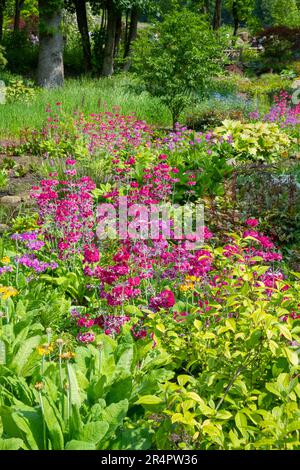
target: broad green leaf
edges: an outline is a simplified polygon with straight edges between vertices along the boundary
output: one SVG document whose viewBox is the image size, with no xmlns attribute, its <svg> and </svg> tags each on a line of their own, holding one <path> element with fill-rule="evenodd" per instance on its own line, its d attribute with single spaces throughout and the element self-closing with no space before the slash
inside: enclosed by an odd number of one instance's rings
<svg viewBox="0 0 300 470">
<path fill-rule="evenodd" d="M 298 366 L 299 362 L 299 357 L 297 352 L 292 350 L 287 347 L 285 347 L 284 350 L 290 363 L 294 366 Z"/>
<path fill-rule="evenodd" d="M 288 328 L 287 327 L 287 326 L 280 324 L 279 323 L 278 327 L 281 333 L 284 337 L 290 341 L 292 341 L 293 340 L 292 335 Z"/>
<path fill-rule="evenodd" d="M 77 440 L 72 440 L 66 443 L 65 450 L 96 450 L 96 447 L 94 443 L 92 442 L 88 442 Z"/>
<path fill-rule="evenodd" d="M 236 448 L 236 449 L 240 447 L 240 441 L 236 435 L 233 430 L 230 430 L 229 432 L 229 436 L 234 448 Z"/>
<path fill-rule="evenodd" d="M 85 424 L 80 435 L 80 440 L 90 442 L 92 442 L 96 444 L 100 442 L 108 431 L 109 427 L 108 423 L 106 422 L 94 421 L 96 422 L 92 422 Z"/>
<path fill-rule="evenodd" d="M 59 422 L 56 416 L 59 414 L 58 410 L 53 408 L 48 399 L 44 394 L 43 401 L 44 417 L 46 425 L 50 435 L 53 450 L 64 450 L 64 439 L 62 430 Z"/>
<path fill-rule="evenodd" d="M 12 362 L 12 366 L 15 367 L 16 370 L 19 375 L 22 375 L 22 370 L 26 363 L 33 350 L 40 344 L 41 337 L 39 336 L 35 336 L 30 338 L 29 338 L 21 345 Z"/>
<path fill-rule="evenodd" d="M 237 428 L 242 432 L 240 433 L 244 434 L 244 432 L 247 427 L 247 419 L 246 415 L 241 412 L 237 412 L 237 413 L 235 417 L 235 421 Z"/>
<path fill-rule="evenodd" d="M 69 362 L 67 366 L 69 385 L 70 400 L 72 404 L 72 405 L 76 405 L 80 407 L 81 403 L 81 399 L 77 380 L 75 371 L 73 367 Z"/>
<path fill-rule="evenodd" d="M 158 404 L 163 403 L 162 399 L 156 396 L 152 395 L 145 395 L 141 397 L 135 402 L 135 404 L 148 405 L 154 405 Z"/>
<path fill-rule="evenodd" d="M 102 415 L 102 419 L 108 423 L 109 425 L 109 433 L 111 433 L 115 431 L 119 426 L 122 426 L 124 418 L 126 417 L 128 410 L 128 400 L 125 399 L 117 403 L 113 403 L 103 410 Z"/>
<path fill-rule="evenodd" d="M 24 446 L 24 443 L 22 439 L 17 438 L 1 439 L 0 437 L 0 451 L 5 450 L 18 450 Z"/>
</svg>

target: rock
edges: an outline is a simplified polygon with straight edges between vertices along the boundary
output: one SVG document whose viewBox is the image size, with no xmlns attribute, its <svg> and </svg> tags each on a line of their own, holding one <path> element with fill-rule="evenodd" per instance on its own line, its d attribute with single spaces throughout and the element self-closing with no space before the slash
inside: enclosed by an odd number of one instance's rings
<svg viewBox="0 0 300 470">
<path fill-rule="evenodd" d="M 19 196 L 20 197 L 22 202 L 26 202 L 26 203 L 31 201 L 30 194 L 29 192 L 23 192 L 25 193 L 20 193 Z"/>
<path fill-rule="evenodd" d="M 17 196 L 5 196 L 0 199 L 0 204 L 12 207 L 16 207 L 17 206 L 22 202 L 21 197 Z"/>
</svg>

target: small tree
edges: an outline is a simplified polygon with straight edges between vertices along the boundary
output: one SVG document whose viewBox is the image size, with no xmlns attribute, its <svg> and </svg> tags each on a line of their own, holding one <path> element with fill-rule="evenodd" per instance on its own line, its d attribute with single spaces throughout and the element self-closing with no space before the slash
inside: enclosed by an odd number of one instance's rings
<svg viewBox="0 0 300 470">
<path fill-rule="evenodd" d="M 197 14 L 184 10 L 166 16 L 165 21 L 142 33 L 134 45 L 133 63 L 138 76 L 151 96 L 159 97 L 169 108 L 172 114 L 173 123 L 174 127 L 185 107 L 191 104 L 194 99 L 203 96 L 211 77 L 219 72 L 222 48 L 218 40 L 218 36 L 214 33 L 205 19 Z"/>
</svg>

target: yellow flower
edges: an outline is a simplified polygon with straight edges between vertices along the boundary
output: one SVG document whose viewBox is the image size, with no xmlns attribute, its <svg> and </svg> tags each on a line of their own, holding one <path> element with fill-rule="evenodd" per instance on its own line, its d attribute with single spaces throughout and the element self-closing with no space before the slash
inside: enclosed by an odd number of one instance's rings
<svg viewBox="0 0 300 470">
<path fill-rule="evenodd" d="M 8 256 L 4 256 L 1 260 L 2 263 L 8 265 L 10 262 L 10 258 Z"/>
<path fill-rule="evenodd" d="M 186 281 L 197 282 L 201 281 L 200 280 L 200 278 L 195 276 L 186 276 Z"/>
<path fill-rule="evenodd" d="M 195 287 L 193 283 L 186 283 L 188 284 L 184 284 L 180 286 L 180 290 L 184 292 L 191 290 L 194 290 Z"/>
<path fill-rule="evenodd" d="M 14 288 L 10 286 L 3 286 L 1 287 L 0 288 L 0 294 L 3 300 L 7 300 L 9 298 L 17 295 L 18 293 L 18 291 Z"/>
<path fill-rule="evenodd" d="M 38 354 L 42 356 L 47 355 L 49 355 L 53 350 L 53 346 L 51 344 L 47 344 L 47 343 L 41 346 L 37 347 Z"/>
</svg>

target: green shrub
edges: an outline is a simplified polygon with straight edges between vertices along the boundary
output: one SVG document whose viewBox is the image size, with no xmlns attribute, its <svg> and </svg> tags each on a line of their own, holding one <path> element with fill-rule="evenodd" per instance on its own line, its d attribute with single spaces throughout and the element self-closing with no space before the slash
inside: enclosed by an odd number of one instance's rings
<svg viewBox="0 0 300 470">
<path fill-rule="evenodd" d="M 279 74 L 267 73 L 269 74 L 263 74 L 258 78 L 251 78 L 234 73 L 223 76 L 218 79 L 219 87 L 225 85 L 226 89 L 232 88 L 236 93 L 242 93 L 247 94 L 250 98 L 267 99 L 269 103 L 271 99 L 282 90 L 289 91 L 291 90 L 292 83 L 289 77 L 282 76 Z"/>
<path fill-rule="evenodd" d="M 18 100 L 29 101 L 33 99 L 35 97 L 36 91 L 34 87 L 32 82 L 28 81 L 26 82 L 20 79 L 11 79 L 8 84 L 6 88 L 6 95 L 7 99 L 9 102 L 13 102 Z"/>
<path fill-rule="evenodd" d="M 11 32 L 4 37 L 3 44 L 6 50 L 6 57 L 8 62 L 7 66 L 10 71 L 14 73 L 26 74 L 32 72 L 32 70 L 36 70 L 38 62 L 38 45 L 34 45 L 28 40 L 28 36 L 26 31 L 21 31 L 17 32 Z"/>
<path fill-rule="evenodd" d="M 243 121 L 247 119 L 250 112 L 254 110 L 254 102 L 232 94 L 224 96 L 223 94 L 214 93 L 211 98 L 200 103 L 192 110 L 187 113 L 186 123 L 188 127 L 197 130 L 203 130 L 203 129 L 216 127 L 221 125 L 223 121 L 227 119 L 234 120 Z"/>
<path fill-rule="evenodd" d="M 180 114 L 186 106 L 203 96 L 208 87 L 211 77 L 218 73 L 221 59 L 221 47 L 217 37 L 210 28 L 206 21 L 200 16 L 187 11 L 182 11 L 166 17 L 163 23 L 157 24 L 154 28 L 150 28 L 141 34 L 134 47 L 134 66 L 138 76 L 149 93 L 160 98 L 169 108 L 172 114 L 173 124 L 177 122 Z"/>
<path fill-rule="evenodd" d="M 259 161 L 272 162 L 281 157 L 287 157 L 289 148 L 291 145 L 291 141 L 287 134 L 282 131 L 276 123 L 264 123 L 260 122 L 254 123 L 242 123 L 239 121 L 234 121 L 226 120 L 221 127 L 215 129 L 215 133 L 220 136 L 231 136 L 233 140 L 233 147 L 236 153 L 236 159 L 243 161 Z"/>
</svg>

